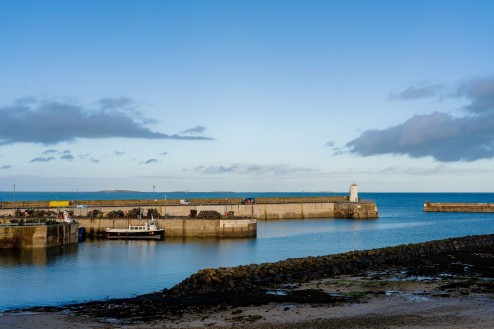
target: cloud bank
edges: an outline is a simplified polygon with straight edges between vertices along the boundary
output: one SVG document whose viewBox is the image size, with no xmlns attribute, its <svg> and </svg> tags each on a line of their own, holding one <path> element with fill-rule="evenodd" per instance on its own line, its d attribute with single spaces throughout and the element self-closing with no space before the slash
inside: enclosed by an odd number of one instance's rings
<svg viewBox="0 0 494 329">
<path fill-rule="evenodd" d="M 229 166 L 208 166 L 210 167 L 200 166 L 195 168 L 194 171 L 207 175 L 235 174 L 244 175 L 272 175 L 279 176 L 300 173 L 307 173 L 317 171 L 314 169 L 308 168 L 294 167 L 287 165 L 282 164 L 280 165 L 266 165 L 244 164 L 236 164 Z"/>
<path fill-rule="evenodd" d="M 440 162 L 471 161 L 494 158 L 494 78 L 484 78 L 466 80 L 459 83 L 447 97 L 461 98 L 468 100 L 469 104 L 462 109 L 466 115 L 462 117 L 455 117 L 446 113 L 435 112 L 431 114 L 421 115 L 416 115 L 401 124 L 381 130 L 366 130 L 357 138 L 345 144 L 350 152 L 362 156 L 370 156 L 384 154 L 407 155 L 413 158 L 425 157 L 429 156 Z M 404 99 L 409 100 L 435 96 L 440 99 L 445 96 L 442 92 L 447 86 L 435 85 L 421 87 L 421 89 L 411 87 L 400 93 L 395 94 L 395 99 Z"/>
<path fill-rule="evenodd" d="M 150 130 L 145 125 L 155 120 L 145 119 L 131 107 L 133 101 L 128 98 L 119 98 L 115 99 L 107 98 L 100 100 L 98 109 L 88 109 L 78 105 L 55 101 L 36 101 L 31 98 L 27 102 L 24 98 L 14 102 L 12 105 L 0 107 L 0 145 L 20 143 L 34 143 L 47 145 L 73 141 L 82 138 L 94 139 L 119 137 L 124 138 L 195 140 L 212 140 L 212 138 L 201 136 L 184 136 L 180 134 L 167 134 Z"/>
</svg>

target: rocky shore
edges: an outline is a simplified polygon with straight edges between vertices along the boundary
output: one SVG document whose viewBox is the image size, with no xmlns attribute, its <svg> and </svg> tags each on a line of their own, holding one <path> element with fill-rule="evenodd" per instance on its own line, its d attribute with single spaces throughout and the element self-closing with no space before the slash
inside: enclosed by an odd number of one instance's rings
<svg viewBox="0 0 494 329">
<path fill-rule="evenodd" d="M 414 324 L 418 327 L 449 328 L 453 323 L 478 326 L 480 320 L 485 328 L 494 324 L 494 234 L 458 238 L 326 256 L 289 259 L 280 262 L 202 270 L 170 289 L 133 298 L 93 302 L 62 307 L 34 308 L 27 311 L 48 314 L 61 323 L 80 319 L 73 327 L 112 328 L 165 328 L 217 327 L 300 328 L 308 327 L 355 328 L 367 327 L 386 328 L 403 327 Z M 0 325 L 12 317 L 0 317 Z M 17 328 L 24 328 L 17 321 Z"/>
<path fill-rule="evenodd" d="M 374 270 L 396 266 L 426 266 L 434 261 L 439 261 L 444 258 L 447 253 L 494 247 L 494 235 L 484 235 L 482 236 L 472 236 L 422 243 L 397 246 L 372 250 L 347 252 L 343 254 L 293 259 L 289 259 L 279 262 L 233 267 L 229 268 L 207 269 L 201 270 L 170 290 L 164 293 L 171 296 L 185 296 L 211 294 L 230 292 L 247 292 L 285 283 L 302 282 L 330 277 L 342 274 L 352 274 L 364 271 Z"/>
</svg>

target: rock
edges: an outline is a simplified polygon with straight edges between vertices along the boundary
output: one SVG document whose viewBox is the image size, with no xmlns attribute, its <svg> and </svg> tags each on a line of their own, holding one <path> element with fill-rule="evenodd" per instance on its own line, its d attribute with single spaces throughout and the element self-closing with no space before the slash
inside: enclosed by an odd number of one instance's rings
<svg viewBox="0 0 494 329">
<path fill-rule="evenodd" d="M 313 257 L 288 259 L 280 262 L 255 265 L 248 265 L 229 268 L 207 269 L 201 270 L 168 291 L 173 295 L 197 295 L 205 292 L 210 293 L 230 291 L 246 292 L 253 287 L 266 286 L 275 283 L 279 284 L 297 281 L 305 282 L 309 280 L 328 278 L 336 275 L 358 273 L 365 270 L 381 267 L 384 265 L 395 266 L 402 264 L 427 265 L 422 261 L 426 258 L 445 252 L 485 246 L 494 248 L 494 235 L 473 236 L 415 244 L 411 244 L 364 251 L 355 251 L 341 254 Z"/>
</svg>

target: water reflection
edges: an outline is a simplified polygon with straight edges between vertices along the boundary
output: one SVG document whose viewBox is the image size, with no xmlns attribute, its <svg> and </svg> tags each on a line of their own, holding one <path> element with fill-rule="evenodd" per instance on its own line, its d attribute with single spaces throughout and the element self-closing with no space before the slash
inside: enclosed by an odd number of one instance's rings
<svg viewBox="0 0 494 329">
<path fill-rule="evenodd" d="M 78 249 L 78 244 L 71 244 L 73 245 L 51 247 L 47 248 L 40 248 L 16 250 L 1 250 L 0 267 L 15 266 L 21 265 L 44 266 L 56 262 L 61 258 L 76 254 Z"/>
</svg>

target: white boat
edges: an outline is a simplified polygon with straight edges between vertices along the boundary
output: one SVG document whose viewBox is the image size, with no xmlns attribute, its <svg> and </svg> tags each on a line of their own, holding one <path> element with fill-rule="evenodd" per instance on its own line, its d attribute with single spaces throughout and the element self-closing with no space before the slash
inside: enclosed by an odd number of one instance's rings
<svg viewBox="0 0 494 329">
<path fill-rule="evenodd" d="M 158 228 L 157 222 L 153 219 L 149 222 L 147 222 L 143 225 L 129 225 L 128 229 L 108 228 L 106 230 L 107 239 L 162 239 L 164 234 L 164 229 Z"/>
<path fill-rule="evenodd" d="M 65 209 L 63 213 L 64 221 L 64 222 L 69 223 L 69 224 L 74 222 L 75 221 L 71 218 L 70 218 L 69 214 Z"/>
</svg>

